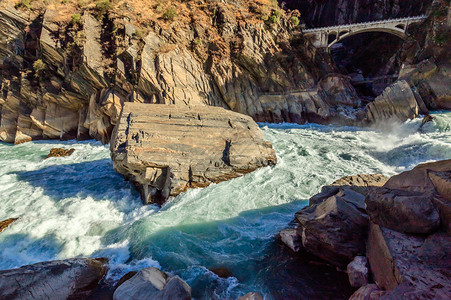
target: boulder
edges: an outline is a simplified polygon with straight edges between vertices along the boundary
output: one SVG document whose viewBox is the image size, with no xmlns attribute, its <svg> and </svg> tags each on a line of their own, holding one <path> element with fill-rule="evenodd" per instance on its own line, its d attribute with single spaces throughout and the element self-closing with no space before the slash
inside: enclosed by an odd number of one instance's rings
<svg viewBox="0 0 451 300">
<path fill-rule="evenodd" d="M 281 241 L 293 251 L 295 252 L 299 252 L 302 248 L 302 238 L 298 233 L 297 229 L 293 228 L 289 228 L 291 229 L 284 229 L 280 232 L 279 236 Z"/>
<path fill-rule="evenodd" d="M 217 107 L 199 106 L 194 107 L 170 105 L 130 103 L 125 103 L 120 119 L 113 133 L 111 145 L 111 156 L 116 170 L 135 183 L 140 189 L 144 203 L 163 203 L 168 197 L 175 196 L 191 188 L 203 187 L 241 176 L 258 168 L 275 164 L 277 159 L 271 143 L 265 141 L 261 131 L 256 123 L 250 117 Z"/>
<path fill-rule="evenodd" d="M 302 238 L 302 243 L 305 250 L 318 257 L 332 264 L 343 267 L 347 265 L 355 256 L 364 254 L 365 250 L 365 242 L 367 233 L 368 217 L 362 208 L 363 202 L 357 203 L 347 200 L 345 195 L 341 196 L 336 195 L 329 198 L 320 204 L 307 207 L 303 209 L 295 214 L 296 219 L 299 223 L 298 231 Z"/>
<path fill-rule="evenodd" d="M 363 286 L 353 293 L 349 299 L 350 300 L 376 300 L 381 298 L 385 293 L 384 291 L 379 288 L 376 284 L 368 284 L 364 286 Z"/>
<path fill-rule="evenodd" d="M 17 218 L 11 218 L 1 221 L 0 222 L 0 232 L 4 231 L 4 230 L 14 222 L 19 219 Z"/>
<path fill-rule="evenodd" d="M 352 287 L 354 287 L 358 288 L 364 286 L 368 284 L 368 271 L 367 260 L 365 256 L 356 256 L 351 263 L 349 263 L 347 267 L 347 271 L 350 283 Z"/>
<path fill-rule="evenodd" d="M 4 270 L 0 271 L 0 299 L 66 299 L 70 298 L 75 299 L 86 297 L 94 289 L 107 272 L 107 260 L 103 258 L 92 259 L 82 258 L 45 262 L 24 266 L 18 269 Z"/>
<path fill-rule="evenodd" d="M 425 239 L 419 236 L 409 235 L 397 232 L 380 226 L 371 222 L 367 246 L 367 258 L 369 263 L 373 278 L 377 285 L 387 291 L 383 298 L 392 299 L 447 299 L 451 292 L 451 283 L 449 279 L 449 275 L 451 271 L 451 249 L 450 245 L 451 241 L 451 237 L 443 233 L 439 233 L 432 235 Z"/>
<path fill-rule="evenodd" d="M 240 300 L 261 300 L 265 299 L 260 295 L 262 294 L 255 292 L 250 292 L 252 293 L 248 293 L 243 296 L 237 299 Z"/>
<path fill-rule="evenodd" d="M 382 188 L 369 194 L 366 200 L 366 207 L 372 221 L 382 226 L 401 232 L 408 233 L 427 234 L 437 229 L 440 225 L 440 218 L 439 213 L 432 201 L 434 195 L 430 193 L 422 193 L 400 190 Z"/>
<path fill-rule="evenodd" d="M 45 159 L 52 157 L 64 157 L 69 156 L 75 152 L 75 149 L 68 149 L 56 148 L 52 148 L 50 151 L 50 152 L 46 157 Z"/>
<path fill-rule="evenodd" d="M 384 92 L 366 107 L 366 120 L 371 123 L 375 123 L 390 119 L 394 119 L 403 122 L 409 119 L 413 119 L 419 116 L 420 113 L 428 113 L 427 111 L 423 111 L 421 108 L 425 107 L 423 102 L 420 96 L 413 92 L 409 84 L 405 80 L 400 80 L 385 89 Z"/>
<path fill-rule="evenodd" d="M 384 186 L 385 187 L 391 189 L 400 189 L 416 191 L 421 192 L 430 191 L 435 188 L 434 184 L 430 177 L 431 173 L 440 172 L 451 172 L 451 160 L 444 160 L 440 161 L 421 164 L 417 166 L 413 169 L 394 176 L 390 178 Z"/>
<path fill-rule="evenodd" d="M 153 299 L 157 300 L 159 299 L 184 300 L 191 299 L 191 288 L 181 279 L 177 276 L 170 277 L 165 273 L 156 268 L 151 267 L 142 270 L 132 277 L 121 284 L 115 291 L 113 295 L 113 300 L 126 300 Z"/>
</svg>

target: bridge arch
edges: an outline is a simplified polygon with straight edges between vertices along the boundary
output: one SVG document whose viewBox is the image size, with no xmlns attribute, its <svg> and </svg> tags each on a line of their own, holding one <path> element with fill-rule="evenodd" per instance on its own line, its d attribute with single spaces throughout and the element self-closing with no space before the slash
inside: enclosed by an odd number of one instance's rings
<svg viewBox="0 0 451 300">
<path fill-rule="evenodd" d="M 330 48 L 337 43 L 341 42 L 343 40 L 352 36 L 364 33 L 373 32 L 381 32 L 391 34 L 405 40 L 407 37 L 405 30 L 397 28 L 386 28 L 380 27 L 382 28 L 366 28 L 354 31 L 349 31 L 344 34 L 335 34 L 336 38 L 331 43 L 329 37 L 328 39 L 328 43 L 327 48 Z M 329 35 L 334 33 L 328 33 L 328 35 Z"/>
</svg>

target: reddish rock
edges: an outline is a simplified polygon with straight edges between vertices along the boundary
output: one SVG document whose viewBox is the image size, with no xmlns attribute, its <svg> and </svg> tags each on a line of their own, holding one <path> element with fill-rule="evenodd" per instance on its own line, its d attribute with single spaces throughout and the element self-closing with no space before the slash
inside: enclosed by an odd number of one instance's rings
<svg viewBox="0 0 451 300">
<path fill-rule="evenodd" d="M 72 149 L 53 148 L 52 148 L 50 151 L 50 152 L 45 159 L 52 157 L 64 157 L 69 156 L 76 150 L 72 148 Z"/>
<path fill-rule="evenodd" d="M 240 300 L 261 300 L 265 299 L 261 296 L 261 294 L 255 292 L 249 293 L 237 299 Z"/>
<path fill-rule="evenodd" d="M 385 293 L 384 291 L 379 288 L 376 284 L 369 284 L 364 286 L 363 286 L 356 291 L 349 299 L 350 300 L 376 300 L 381 298 Z"/>
<path fill-rule="evenodd" d="M 19 219 L 17 218 L 11 218 L 1 221 L 0 222 L 0 232 L 4 231 L 4 230 L 14 222 Z"/>
<path fill-rule="evenodd" d="M 383 299 L 447 299 L 451 292 L 451 282 L 449 279 L 451 272 L 451 237 L 443 233 L 439 233 L 432 235 L 425 239 L 421 237 L 404 234 L 370 223 L 370 231 L 367 246 L 367 256 L 373 277 L 378 286 L 388 291 Z"/>
</svg>

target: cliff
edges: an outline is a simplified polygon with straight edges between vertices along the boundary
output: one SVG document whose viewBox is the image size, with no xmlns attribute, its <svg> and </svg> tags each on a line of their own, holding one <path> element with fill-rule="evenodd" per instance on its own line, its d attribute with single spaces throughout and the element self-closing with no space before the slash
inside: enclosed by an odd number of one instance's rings
<svg viewBox="0 0 451 300">
<path fill-rule="evenodd" d="M 317 81 L 332 70 L 327 56 L 323 56 L 303 40 L 293 18 L 296 12 L 288 16 L 270 1 L 257 1 L 253 3 L 237 0 L 229 4 L 189 1 L 178 2 L 170 1 L 162 6 L 150 1 L 117 2 L 99 1 L 83 6 L 83 0 L 49 3 L 37 1 L 7 1 L 0 6 L 0 57 L 1 107 L 0 140 L 15 143 L 38 139 L 95 138 L 107 143 L 124 102 L 135 102 L 186 105 L 211 105 L 223 107 L 252 116 L 256 121 L 285 122 L 303 122 L 310 120 L 328 120 L 335 115 L 334 109 L 344 97 L 354 106 L 358 106 L 358 100 L 349 81 L 338 80 L 339 87 L 327 86 L 335 91 L 329 95 L 327 90 L 316 90 Z M 339 99 L 338 103 L 330 102 L 335 98 Z"/>
</svg>

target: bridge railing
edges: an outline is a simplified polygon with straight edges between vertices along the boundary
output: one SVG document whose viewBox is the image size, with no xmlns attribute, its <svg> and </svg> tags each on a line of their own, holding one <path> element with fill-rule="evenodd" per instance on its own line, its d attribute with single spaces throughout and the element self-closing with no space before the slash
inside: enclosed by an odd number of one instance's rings
<svg viewBox="0 0 451 300">
<path fill-rule="evenodd" d="M 325 27 L 321 27 L 306 29 L 303 30 L 304 33 L 313 32 L 326 31 L 334 29 L 344 28 L 357 27 L 367 25 L 386 24 L 391 23 L 395 23 L 409 21 L 413 21 L 422 20 L 426 18 L 428 16 L 424 15 L 419 16 L 391 19 L 382 20 L 357 23 L 347 24 L 338 25 Z"/>
</svg>

